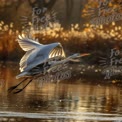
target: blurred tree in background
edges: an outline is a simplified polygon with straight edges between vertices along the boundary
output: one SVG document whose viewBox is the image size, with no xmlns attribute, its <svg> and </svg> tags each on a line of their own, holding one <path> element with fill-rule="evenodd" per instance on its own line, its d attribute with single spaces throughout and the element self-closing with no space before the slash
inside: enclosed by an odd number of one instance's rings
<svg viewBox="0 0 122 122">
<path fill-rule="evenodd" d="M 81 20 L 81 10 L 86 2 L 86 0 L 76 0 L 78 1 L 72 0 L 11 0 L 13 1 L 7 0 L 0 0 L 0 20 L 4 21 L 6 23 L 14 22 L 16 30 L 17 29 L 21 29 L 20 18 L 22 16 L 30 16 L 32 13 L 32 8 L 36 7 L 40 8 L 45 7 L 49 10 L 54 9 L 57 13 L 58 18 L 61 23 L 65 27 L 73 23 L 75 24 L 78 23 L 80 24 Z"/>
<path fill-rule="evenodd" d="M 20 58 L 23 54 L 24 53 L 20 48 L 16 40 L 17 36 L 22 33 L 22 29 L 21 18 L 22 16 L 31 17 L 33 8 L 36 7 L 40 8 L 46 7 L 48 11 L 49 11 L 53 10 L 57 12 L 57 18 L 55 19 L 59 20 L 59 23 L 50 24 L 48 28 L 37 31 L 39 32 L 33 35 L 38 38 L 40 42 L 40 43 L 45 44 L 55 42 L 61 42 L 67 54 L 75 53 L 78 52 L 78 53 L 85 52 L 98 53 L 94 57 L 104 53 L 109 49 L 107 48 L 116 48 L 114 47 L 120 48 L 121 46 L 122 34 L 120 22 L 117 22 L 120 24 L 112 23 L 108 24 L 110 25 L 102 25 L 94 27 L 92 27 L 89 23 L 89 19 L 84 16 L 85 14 L 83 13 L 88 13 L 88 10 L 90 6 L 92 8 L 97 6 L 98 5 L 97 0 L 14 0 L 10 1 L 6 0 L 0 0 L 0 54 L 0 60 L 19 60 Z M 115 8 L 116 6 L 116 1 L 114 4 Z M 81 27 L 83 27 L 82 29 L 81 31 Z"/>
</svg>

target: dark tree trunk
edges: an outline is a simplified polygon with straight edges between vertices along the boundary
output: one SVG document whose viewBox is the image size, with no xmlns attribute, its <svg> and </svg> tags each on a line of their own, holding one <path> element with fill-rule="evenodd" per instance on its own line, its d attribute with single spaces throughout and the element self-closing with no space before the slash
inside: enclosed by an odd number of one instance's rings
<svg viewBox="0 0 122 122">
<path fill-rule="evenodd" d="M 41 8 L 45 7 L 46 8 L 49 10 L 52 9 L 52 8 L 57 0 L 51 0 L 48 2 L 47 2 L 44 0 L 35 0 L 35 2 L 31 2 L 31 0 L 28 0 L 30 5 L 32 8 L 36 7 Z"/>
<path fill-rule="evenodd" d="M 66 0 L 66 22 L 67 28 L 70 23 L 71 19 L 71 17 L 73 12 L 74 2 L 73 0 Z"/>
</svg>

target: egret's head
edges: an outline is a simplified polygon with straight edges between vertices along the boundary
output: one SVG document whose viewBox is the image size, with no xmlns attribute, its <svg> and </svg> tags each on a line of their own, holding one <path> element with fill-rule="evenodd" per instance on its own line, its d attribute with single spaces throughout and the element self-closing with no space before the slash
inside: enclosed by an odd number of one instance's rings
<svg viewBox="0 0 122 122">
<path fill-rule="evenodd" d="M 68 57 L 68 60 L 75 62 L 80 62 L 81 61 L 80 58 L 90 55 L 91 54 L 86 53 L 88 54 L 84 53 L 86 54 L 75 53 L 77 54 L 73 54 L 73 55 Z"/>
</svg>

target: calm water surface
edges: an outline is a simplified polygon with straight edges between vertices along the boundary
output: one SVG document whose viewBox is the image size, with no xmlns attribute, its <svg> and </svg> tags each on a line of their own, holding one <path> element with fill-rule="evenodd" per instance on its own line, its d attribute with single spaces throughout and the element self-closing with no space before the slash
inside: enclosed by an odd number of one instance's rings
<svg viewBox="0 0 122 122">
<path fill-rule="evenodd" d="M 7 89 L 11 86 L 16 84 L 20 81 L 15 79 L 15 76 L 19 73 L 17 64 L 7 63 L 7 65 L 5 64 L 1 64 L 0 69 L 0 122 L 122 122 L 122 88 L 121 86 L 106 84 L 107 85 L 99 84 L 93 84 L 92 85 L 93 79 L 91 83 L 86 82 L 86 83 L 82 82 L 82 79 L 78 80 L 78 79 L 71 82 L 70 81 L 70 80 L 66 82 L 61 82 L 57 84 L 51 83 L 47 83 L 43 85 L 43 87 L 35 82 L 33 82 L 22 92 L 16 95 L 10 94 L 7 93 Z"/>
</svg>

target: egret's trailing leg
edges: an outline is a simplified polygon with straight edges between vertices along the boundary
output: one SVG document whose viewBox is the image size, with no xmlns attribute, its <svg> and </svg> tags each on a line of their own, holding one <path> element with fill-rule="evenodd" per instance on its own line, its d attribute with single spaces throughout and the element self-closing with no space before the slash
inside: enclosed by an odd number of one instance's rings
<svg viewBox="0 0 122 122">
<path fill-rule="evenodd" d="M 18 84 L 9 88 L 8 91 L 9 92 L 11 92 L 15 89 L 25 81 L 29 78 L 26 78 L 23 80 Z"/>
<path fill-rule="evenodd" d="M 29 81 L 24 87 L 20 89 L 16 89 L 16 90 L 17 91 L 12 93 L 16 94 L 22 91 L 31 83 L 33 79 L 29 80 Z"/>
</svg>

